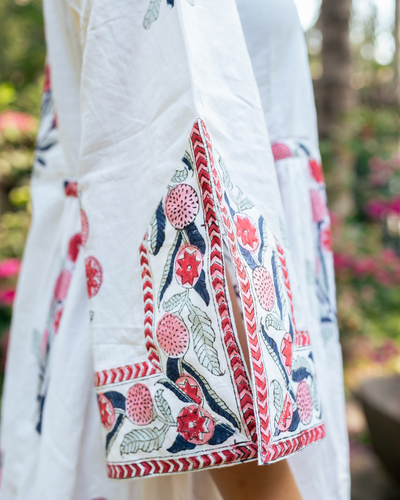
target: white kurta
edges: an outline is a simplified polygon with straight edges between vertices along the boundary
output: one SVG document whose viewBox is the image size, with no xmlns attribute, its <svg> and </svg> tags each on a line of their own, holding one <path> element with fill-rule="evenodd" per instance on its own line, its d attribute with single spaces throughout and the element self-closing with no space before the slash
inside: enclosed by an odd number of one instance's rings
<svg viewBox="0 0 400 500">
<path fill-rule="evenodd" d="M 220 498 L 208 472 L 189 472 L 256 459 L 261 465 L 288 457 L 303 499 L 349 499 L 348 453 L 328 211 L 318 151 L 315 112 L 304 39 L 292 0 L 278 1 L 187 0 L 115 1 L 44 0 L 51 84 L 46 82 L 32 187 L 33 216 L 14 312 L 4 397 L 1 441 L 3 465 L 0 499 L 111 500 L 165 498 Z M 225 275 L 226 259 L 231 262 L 241 302 L 251 358 L 251 373 L 247 372 L 236 333 Z M 133 481 L 127 479 L 145 476 L 159 476 Z"/>
</svg>

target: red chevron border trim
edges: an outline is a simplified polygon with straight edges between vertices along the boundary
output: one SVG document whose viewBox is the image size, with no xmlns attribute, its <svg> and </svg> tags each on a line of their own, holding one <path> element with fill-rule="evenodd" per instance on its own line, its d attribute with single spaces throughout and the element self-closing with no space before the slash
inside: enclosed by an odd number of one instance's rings
<svg viewBox="0 0 400 500">
<path fill-rule="evenodd" d="M 201 134 L 198 121 L 194 125 L 190 137 L 193 149 L 204 209 L 206 229 L 211 242 L 210 257 L 210 272 L 212 285 L 219 313 L 224 340 L 234 377 L 237 396 L 240 403 L 244 426 L 254 443 L 257 441 L 253 399 L 248 378 L 244 366 L 243 360 L 234 334 L 226 297 L 227 293 L 224 275 L 224 266 L 222 258 L 222 238 L 215 209 L 210 174 L 210 168 L 213 164 L 211 145 L 208 138 L 207 144 L 208 156 L 206 152 L 206 146 Z M 205 131 L 205 127 L 202 123 L 203 131 Z"/>
<path fill-rule="evenodd" d="M 279 258 L 282 268 L 282 272 L 289 302 L 291 311 L 291 317 L 293 325 L 295 332 L 295 338 L 297 337 L 298 333 L 295 321 L 294 314 L 293 297 L 290 284 L 289 273 L 287 267 L 286 260 L 283 248 L 280 245 L 277 239 L 275 238 L 277 250 L 278 250 Z"/>
<path fill-rule="evenodd" d="M 301 347 L 310 346 L 311 344 L 310 336 L 308 332 L 309 331 L 298 331 L 296 335 L 295 336 L 295 346 L 297 347 Z"/>
<path fill-rule="evenodd" d="M 295 437 L 281 441 L 278 443 L 271 445 L 267 455 L 268 462 L 272 462 L 291 454 L 293 454 L 325 437 L 325 427 L 323 423 L 310 429 L 305 430 Z"/>
<path fill-rule="evenodd" d="M 142 461 L 135 463 L 124 464 L 112 463 L 107 463 L 108 477 L 115 479 L 126 479 L 136 477 L 142 477 L 192 471 L 212 467 L 227 465 L 236 462 L 242 462 L 257 458 L 257 447 L 254 443 L 246 446 L 238 445 L 225 450 L 202 455 L 192 456 L 188 456 L 183 458 L 165 459 Z"/>
<path fill-rule="evenodd" d="M 223 221 L 230 245 L 232 257 L 236 268 L 237 278 L 239 284 L 247 333 L 250 346 L 256 392 L 257 392 L 257 404 L 258 414 L 260 421 L 260 441 L 262 460 L 265 463 L 271 438 L 271 432 L 269 428 L 268 395 L 268 388 L 262 356 L 257 334 L 257 325 L 254 302 L 251 291 L 250 282 L 237 249 L 234 232 L 233 232 L 228 214 L 228 210 L 224 201 L 220 181 L 214 162 L 211 142 L 205 125 L 203 121 L 199 120 L 197 126 L 200 127 L 205 137 L 207 148 L 207 155 L 212 171 L 214 183 Z"/>
<path fill-rule="evenodd" d="M 146 361 L 144 362 L 112 369 L 95 372 L 95 387 L 100 387 L 105 385 L 123 382 L 156 374 L 160 372 L 152 363 Z"/>
</svg>

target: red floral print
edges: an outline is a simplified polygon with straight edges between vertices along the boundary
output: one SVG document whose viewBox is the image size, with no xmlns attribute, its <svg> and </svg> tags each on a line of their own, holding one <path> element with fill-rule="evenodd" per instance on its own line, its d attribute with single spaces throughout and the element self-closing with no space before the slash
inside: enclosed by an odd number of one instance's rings
<svg viewBox="0 0 400 500">
<path fill-rule="evenodd" d="M 312 399 L 309 387 L 306 381 L 304 379 L 298 384 L 296 396 L 296 401 L 298 409 L 301 422 L 305 424 L 310 424 L 312 417 Z"/>
<path fill-rule="evenodd" d="M 202 404 L 202 393 L 200 388 L 194 378 L 188 375 L 183 376 L 178 378 L 175 383 L 180 389 L 184 392 L 197 404 Z"/>
<path fill-rule="evenodd" d="M 283 432 L 287 431 L 291 424 L 293 415 L 293 407 L 292 403 L 288 394 L 287 394 L 284 402 L 283 409 L 280 416 L 277 426 L 279 430 Z"/>
<path fill-rule="evenodd" d="M 169 357 L 176 358 L 182 356 L 188 348 L 189 340 L 189 332 L 186 326 L 182 320 L 173 314 L 167 313 L 159 320 L 156 330 L 156 337 L 161 348 Z"/>
<path fill-rule="evenodd" d="M 87 284 L 88 295 L 90 299 L 97 294 L 102 284 L 103 278 L 103 273 L 102 268 L 98 260 L 94 256 L 90 256 L 85 259 L 85 263 Z"/>
<path fill-rule="evenodd" d="M 50 67 L 48 63 L 46 63 L 44 71 L 43 91 L 45 94 L 45 92 L 49 92 L 51 89 L 50 69 Z"/>
<path fill-rule="evenodd" d="M 178 431 L 186 441 L 196 444 L 204 444 L 208 442 L 214 434 L 215 426 L 215 421 L 210 414 L 203 409 L 196 405 L 191 405 L 184 408 L 179 414 L 177 418 L 178 424 Z"/>
<path fill-rule="evenodd" d="M 329 225 L 328 227 L 324 229 L 321 233 L 320 237 L 321 245 L 326 251 L 332 252 L 331 233 L 331 228 Z"/>
<path fill-rule="evenodd" d="M 82 246 L 85 246 L 88 238 L 89 232 L 89 225 L 87 217 L 85 211 L 81 209 L 80 211 L 81 221 L 81 226 L 82 230 L 81 231 L 81 242 Z"/>
<path fill-rule="evenodd" d="M 273 281 L 271 276 L 269 272 L 266 268 L 262 267 L 256 267 L 253 272 L 253 281 L 257 297 L 262 307 L 267 311 L 271 311 L 274 305 L 275 301 L 275 293 Z"/>
<path fill-rule="evenodd" d="M 186 244 L 179 252 L 175 262 L 175 270 L 178 282 L 183 286 L 187 288 L 194 286 L 198 280 L 203 267 L 203 258 L 199 249 L 194 246 Z"/>
<path fill-rule="evenodd" d="M 63 307 L 61 307 L 56 313 L 53 320 L 53 327 L 54 333 L 57 333 L 63 312 Z"/>
<path fill-rule="evenodd" d="M 272 145 L 272 151 L 275 162 L 276 161 L 287 158 L 290 158 L 292 155 L 290 150 L 289 147 L 284 144 L 280 143 L 277 143 Z"/>
<path fill-rule="evenodd" d="M 313 179 L 319 183 L 324 183 L 324 176 L 323 172 L 322 165 L 314 159 L 310 159 L 309 162 L 309 170 L 311 175 Z"/>
<path fill-rule="evenodd" d="M 107 397 L 103 394 L 99 394 L 98 401 L 99 408 L 100 412 L 101 421 L 104 427 L 109 430 L 113 427 L 115 420 L 115 412 L 114 408 L 112 404 Z"/>
<path fill-rule="evenodd" d="M 281 344 L 281 351 L 282 359 L 285 365 L 287 371 L 290 376 L 291 373 L 292 362 L 293 346 L 292 338 L 290 334 L 291 333 L 286 333 L 283 338 Z"/>
<path fill-rule="evenodd" d="M 251 252 L 255 252 L 259 247 L 260 241 L 255 224 L 249 217 L 237 213 L 234 217 L 234 221 L 236 228 L 236 232 L 242 246 Z"/>
<path fill-rule="evenodd" d="M 81 233 L 78 233 L 71 237 L 71 238 L 69 242 L 68 251 L 68 255 L 69 259 L 73 262 L 76 262 L 82 242 L 82 240 Z"/>
<path fill-rule="evenodd" d="M 153 403 L 150 391 L 147 386 L 141 383 L 135 383 L 129 390 L 126 399 L 126 410 L 128 418 L 134 423 L 138 425 L 148 425 L 154 419 Z"/>
<path fill-rule="evenodd" d="M 320 192 L 315 190 L 311 190 L 310 192 L 312 209 L 313 219 L 314 222 L 322 222 L 327 214 L 327 209 L 326 204 Z"/>
<path fill-rule="evenodd" d="M 199 209 L 199 200 L 196 191 L 190 185 L 181 183 L 170 190 L 165 201 L 165 211 L 168 219 L 173 226 L 178 229 L 182 229 L 189 224 L 194 221 Z"/>
<path fill-rule="evenodd" d="M 62 301 L 66 298 L 68 290 L 72 275 L 70 271 L 66 270 L 63 270 L 57 278 L 54 290 L 54 295 L 57 301 Z"/>
<path fill-rule="evenodd" d="M 74 197 L 78 197 L 78 187 L 77 182 L 67 181 L 65 181 L 64 186 L 65 195 L 67 196 Z"/>
</svg>

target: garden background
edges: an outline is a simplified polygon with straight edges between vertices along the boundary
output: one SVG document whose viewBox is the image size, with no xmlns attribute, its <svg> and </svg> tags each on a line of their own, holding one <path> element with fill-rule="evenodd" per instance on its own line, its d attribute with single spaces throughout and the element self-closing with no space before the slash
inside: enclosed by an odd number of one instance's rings
<svg viewBox="0 0 400 500">
<path fill-rule="evenodd" d="M 400 373 L 400 118 L 399 95 L 400 55 L 398 46 L 400 9 L 398 0 L 379 0 L 381 8 L 384 3 L 386 16 L 384 23 L 377 3 L 367 0 L 323 0 L 321 9 L 317 0 L 296 0 L 306 33 L 318 112 L 321 151 L 326 178 L 333 229 L 332 233 L 337 279 L 338 314 L 344 358 L 348 421 L 350 434 L 354 499 L 400 498 L 399 492 L 386 476 L 372 450 L 368 429 L 361 410 L 354 396 L 361 381 L 367 378 Z M 41 0 L 2 0 L 0 6 L 0 198 L 0 384 L 3 377 L 12 307 L 16 282 L 30 220 L 29 180 L 33 160 L 40 107 L 45 51 Z"/>
</svg>

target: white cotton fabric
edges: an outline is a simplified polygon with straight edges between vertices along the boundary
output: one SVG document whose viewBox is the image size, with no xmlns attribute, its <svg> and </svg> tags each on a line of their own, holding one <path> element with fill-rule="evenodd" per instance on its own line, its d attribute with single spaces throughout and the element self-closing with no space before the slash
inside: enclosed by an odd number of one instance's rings
<svg viewBox="0 0 400 500">
<path fill-rule="evenodd" d="M 205 121 L 212 140 L 228 168 L 233 181 L 257 204 L 275 235 L 284 240 L 286 231 L 291 250 L 289 264 L 297 323 L 307 326 L 313 347 L 326 432 L 326 439 L 288 460 L 304 500 L 349 500 L 348 444 L 345 423 L 341 356 L 337 328 L 323 335 L 315 286 L 307 277 L 309 263 L 315 263 L 307 156 L 274 160 L 270 144 L 304 142 L 318 159 L 316 117 L 305 42 L 293 0 L 206 0 L 176 0 L 173 8 L 162 0 L 159 15 L 147 30 L 142 25 L 149 3 L 144 0 L 107 2 L 103 0 L 44 0 L 44 9 L 53 98 L 57 116 L 59 144 L 48 153 L 46 168 L 36 162 L 32 184 L 33 217 L 15 304 L 3 399 L 1 443 L 3 467 L 0 500 L 149 500 L 162 497 L 166 500 L 217 500 L 221 499 L 208 471 L 129 481 L 111 481 L 107 476 L 98 406 L 92 373 L 148 359 L 143 339 L 143 304 L 138 250 L 152 216 L 183 152 L 193 123 L 199 116 Z M 46 329 L 54 283 L 63 264 L 65 242 L 80 229 L 79 208 L 83 207 L 90 222 L 89 240 L 77 257 L 51 356 L 51 377 L 44 407 L 42 436 L 37 435 L 37 347 L 34 332 Z M 102 294 L 87 299 L 84 259 L 93 255 L 103 266 Z M 64 180 L 78 180 L 80 199 L 64 195 Z M 334 303 L 334 287 L 329 289 Z"/>
</svg>

